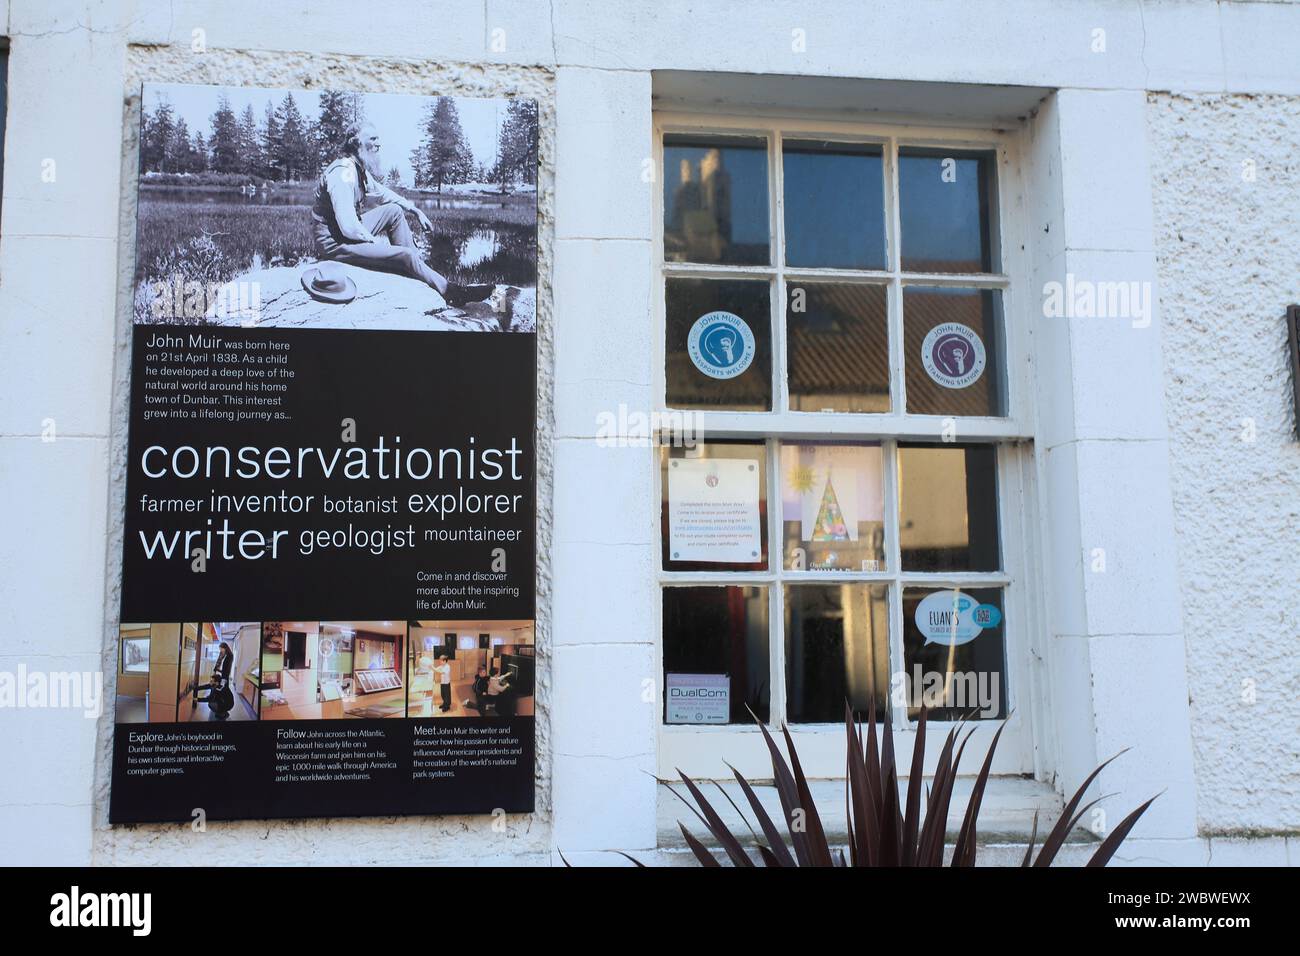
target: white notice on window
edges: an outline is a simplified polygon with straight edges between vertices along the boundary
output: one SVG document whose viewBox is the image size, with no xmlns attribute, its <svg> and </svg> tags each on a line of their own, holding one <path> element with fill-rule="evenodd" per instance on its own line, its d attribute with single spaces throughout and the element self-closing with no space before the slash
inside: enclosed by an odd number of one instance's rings
<svg viewBox="0 0 1300 956">
<path fill-rule="evenodd" d="M 667 724 L 724 724 L 729 722 L 730 716 L 729 696 L 730 692 L 730 677 L 724 674 L 683 674 L 667 673 L 666 678 L 667 704 Z"/>
<path fill-rule="evenodd" d="M 759 499 L 760 462 L 753 460 L 705 459 L 671 459 L 668 470 L 669 521 L 669 550 L 672 561 L 720 563 L 757 563 L 761 556 Z"/>
</svg>

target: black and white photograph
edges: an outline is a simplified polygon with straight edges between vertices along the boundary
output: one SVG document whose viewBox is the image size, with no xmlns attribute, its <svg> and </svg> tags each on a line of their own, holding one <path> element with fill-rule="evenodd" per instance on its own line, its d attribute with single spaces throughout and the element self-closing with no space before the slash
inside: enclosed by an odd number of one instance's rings
<svg viewBox="0 0 1300 956">
<path fill-rule="evenodd" d="M 147 83 L 142 92 L 134 320 L 139 324 L 243 327 L 532 332 L 536 326 L 537 164 L 537 102 L 520 98 L 477 98 Z"/>
</svg>

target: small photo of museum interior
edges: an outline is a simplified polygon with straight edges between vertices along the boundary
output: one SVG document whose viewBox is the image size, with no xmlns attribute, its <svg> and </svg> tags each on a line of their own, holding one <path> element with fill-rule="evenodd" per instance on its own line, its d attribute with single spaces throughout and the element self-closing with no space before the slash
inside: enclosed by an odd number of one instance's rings
<svg viewBox="0 0 1300 956">
<path fill-rule="evenodd" d="M 124 623 L 120 624 L 115 717 L 116 723 L 172 723 L 258 719 L 260 622 L 205 622 L 201 623 Z"/>
<path fill-rule="evenodd" d="M 409 693 L 407 712 L 409 717 L 501 717 L 534 715 L 535 645 L 533 620 L 468 621 L 464 620 L 410 621 L 407 666 Z"/>
<path fill-rule="evenodd" d="M 260 682 L 261 720 L 333 719 L 346 717 L 372 719 L 404 716 L 406 704 L 403 661 L 407 637 L 406 621 L 263 622 Z"/>
</svg>

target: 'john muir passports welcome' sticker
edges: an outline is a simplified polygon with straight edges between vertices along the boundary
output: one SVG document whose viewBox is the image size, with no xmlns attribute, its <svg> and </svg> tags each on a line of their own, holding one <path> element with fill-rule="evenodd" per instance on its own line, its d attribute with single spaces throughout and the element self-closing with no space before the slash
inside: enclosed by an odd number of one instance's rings
<svg viewBox="0 0 1300 956">
<path fill-rule="evenodd" d="M 693 324 L 688 337 L 688 353 L 694 365 L 704 374 L 715 379 L 731 379 L 743 373 L 752 363 L 755 353 L 755 339 L 752 331 L 744 320 L 735 314 L 724 311 L 713 311 L 702 316 Z"/>
<path fill-rule="evenodd" d="M 921 360 L 927 373 L 937 384 L 950 389 L 960 389 L 968 387 L 980 378 L 986 366 L 986 354 L 983 342 L 972 329 L 959 323 L 949 322 L 937 326 L 926 335 L 921 348 Z"/>
</svg>

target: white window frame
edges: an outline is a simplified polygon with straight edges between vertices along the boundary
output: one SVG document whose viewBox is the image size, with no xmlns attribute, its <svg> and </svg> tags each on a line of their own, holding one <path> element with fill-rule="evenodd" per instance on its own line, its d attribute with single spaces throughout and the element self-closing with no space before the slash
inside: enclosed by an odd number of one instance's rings
<svg viewBox="0 0 1300 956">
<path fill-rule="evenodd" d="M 737 439 L 766 444 L 768 501 L 780 501 L 779 445 L 782 440 L 881 442 L 884 465 L 886 572 L 783 572 L 780 508 L 768 507 L 769 568 L 762 571 L 664 571 L 662 559 L 660 451 L 653 458 L 656 509 L 653 534 L 657 590 L 673 585 L 766 586 L 769 604 L 770 730 L 779 729 L 785 713 L 783 584 L 794 578 L 813 584 L 844 580 L 888 583 L 891 587 L 989 585 L 1003 587 L 1008 720 L 992 767 L 995 774 L 1047 776 L 1043 746 L 1035 746 L 1035 731 L 1050 727 L 1045 677 L 1031 661 L 1042 658 L 1038 640 L 1045 614 L 1033 569 L 1038 567 L 1036 500 L 1037 467 L 1032 447 L 1034 425 L 1029 368 L 1032 294 L 1025 247 L 1024 194 L 1018 135 L 1014 132 L 919 125 L 862 123 L 775 115 L 732 115 L 656 112 L 654 126 L 655 169 L 663 176 L 663 136 L 677 133 L 762 137 L 767 141 L 770 266 L 711 265 L 665 261 L 662 178 L 654 191 L 653 393 L 656 411 L 673 413 L 666 403 L 665 282 L 668 277 L 771 278 L 773 411 L 690 410 L 701 440 Z M 956 440 L 996 443 L 1002 572 L 986 574 L 902 572 L 899 561 L 896 449 L 899 441 L 938 439 L 947 417 L 904 414 L 903 333 L 900 289 L 905 285 L 1001 289 L 1007 416 L 958 418 Z M 785 317 L 787 276 L 805 279 L 875 279 L 889 284 L 888 324 L 891 372 L 889 414 L 789 411 Z M 781 138 L 875 143 L 882 147 L 885 186 L 887 270 L 797 269 L 784 265 L 784 192 L 779 158 Z M 991 274 L 909 274 L 904 280 L 897 238 L 899 216 L 896 165 L 899 145 L 995 152 L 998 244 L 1002 272 Z M 675 779 L 678 770 L 707 779 L 730 776 L 727 763 L 754 779 L 771 777 L 770 759 L 756 725 L 666 725 L 657 709 L 658 771 L 661 778 Z M 810 777 L 843 777 L 845 742 L 843 722 L 789 726 L 805 770 Z M 972 721 L 973 737 L 961 772 L 975 773 L 1001 720 Z M 905 773 L 916 732 L 903 709 L 892 708 L 894 744 Z M 890 593 L 890 672 L 902 658 L 902 600 Z M 929 722 L 925 767 L 930 773 L 951 723 Z M 656 594 L 656 666 L 663 675 L 662 595 Z"/>
</svg>

